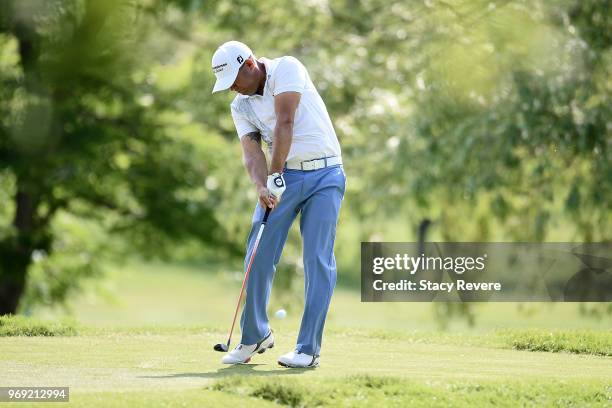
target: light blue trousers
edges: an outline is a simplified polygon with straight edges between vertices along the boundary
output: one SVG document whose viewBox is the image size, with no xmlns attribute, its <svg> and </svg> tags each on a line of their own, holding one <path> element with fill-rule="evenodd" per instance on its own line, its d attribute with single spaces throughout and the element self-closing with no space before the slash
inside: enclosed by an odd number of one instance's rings
<svg viewBox="0 0 612 408">
<path fill-rule="evenodd" d="M 242 339 L 240 343 L 250 345 L 258 342 L 270 331 L 267 308 L 276 266 L 279 261 L 289 230 L 297 214 L 301 212 L 300 229 L 302 237 L 305 285 L 305 305 L 296 350 L 310 355 L 319 354 L 325 320 L 336 281 L 336 264 L 333 251 L 338 217 L 345 190 L 345 175 L 341 164 L 313 171 L 306 171 L 285 169 L 284 174 L 286 189 L 277 207 L 271 212 L 260 242 L 250 273 L 246 288 L 246 299 L 241 318 Z M 245 268 L 248 263 L 264 212 L 263 208 L 258 204 L 253 214 L 251 231 L 248 238 Z"/>
</svg>

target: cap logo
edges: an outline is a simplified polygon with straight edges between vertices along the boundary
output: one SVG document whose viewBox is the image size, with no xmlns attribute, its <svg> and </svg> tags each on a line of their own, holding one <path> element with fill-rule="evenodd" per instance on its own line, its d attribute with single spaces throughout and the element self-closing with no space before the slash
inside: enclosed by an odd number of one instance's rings
<svg viewBox="0 0 612 408">
<path fill-rule="evenodd" d="M 223 67 L 227 66 L 227 63 L 224 63 L 213 67 L 214 74 L 215 73 L 217 73 L 223 70 Z"/>
<path fill-rule="evenodd" d="M 239 55 L 237 58 L 238 63 L 241 64 L 242 64 L 243 60 L 244 61 L 243 57 Z"/>
</svg>

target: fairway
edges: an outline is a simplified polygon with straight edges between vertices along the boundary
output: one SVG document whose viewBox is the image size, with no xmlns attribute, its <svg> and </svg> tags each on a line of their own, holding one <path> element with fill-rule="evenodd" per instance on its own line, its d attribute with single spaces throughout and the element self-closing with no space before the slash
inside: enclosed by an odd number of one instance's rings
<svg viewBox="0 0 612 408">
<path fill-rule="evenodd" d="M 480 346 L 460 344 L 463 340 L 470 344 L 478 343 L 478 337 L 446 336 L 435 342 L 436 337 L 423 334 L 397 338 L 381 336 L 381 332 L 353 331 L 336 331 L 327 337 L 320 368 L 314 369 L 284 369 L 276 364 L 276 357 L 293 346 L 293 336 L 288 333 L 277 333 L 276 348 L 252 359 L 252 364 L 228 367 L 218 363 L 222 354 L 212 351 L 212 345 L 225 335 L 221 331 L 193 328 L 152 328 L 150 334 L 145 327 L 130 334 L 127 330 L 93 329 L 75 337 L 0 337 L 0 383 L 7 386 L 69 386 L 71 390 L 71 406 L 110 406 L 123 403 L 164 406 L 165 402 L 198 402 L 212 405 L 236 402 L 247 396 L 253 403 L 282 402 L 286 392 L 258 393 L 262 386 L 282 385 L 301 403 L 295 404 L 285 401 L 285 405 L 309 405 L 308 394 L 301 395 L 299 390 L 324 391 L 334 384 L 343 385 L 342 401 L 352 406 L 367 406 L 382 388 L 404 384 L 397 401 L 410 401 L 428 406 L 443 405 L 444 398 L 451 398 L 457 403 L 474 401 L 490 392 L 513 390 L 513 399 L 507 401 L 509 407 L 524 399 L 540 398 L 542 403 L 554 406 L 577 405 L 606 406 L 612 399 L 612 358 L 600 356 L 520 351 L 488 346 L 484 337 Z M 359 358 L 352 361 L 347 360 L 346 347 L 359 351 Z M 362 398 L 352 399 L 349 391 L 354 388 L 355 393 L 362 393 Z M 374 383 L 370 386 L 363 386 L 363 381 Z M 436 395 L 440 397 L 439 402 L 430 398 Z M 241 386 L 232 386 L 238 380 Z"/>
<path fill-rule="evenodd" d="M 609 319 L 583 319 L 573 304 L 532 304 L 522 309 L 511 303 L 474 304 L 478 322 L 473 329 L 460 320 L 453 321 L 448 331 L 437 331 L 431 303 L 360 303 L 359 294 L 341 287 L 336 290 L 326 328 L 320 368 L 291 370 L 278 366 L 275 358 L 293 348 L 300 322 L 301 300 L 288 301 L 274 293 L 269 310 L 285 307 L 290 311 L 286 319 L 270 318 L 277 342 L 272 350 L 254 357 L 251 364 L 230 367 L 219 364 L 223 354 L 212 351 L 214 344 L 225 340 L 230 308 L 240 284 L 237 270 L 134 262 L 111 271 L 102 286 L 111 289 L 114 297 L 106 300 L 89 292 L 73 301 L 76 335 L 43 337 L 14 336 L 0 337 L 0 384 L 7 386 L 70 386 L 70 406 L 243 406 L 247 403 L 251 406 L 462 406 L 489 405 L 494 402 L 499 406 L 605 406 L 612 402 L 612 335 L 609 330 Z M 38 309 L 36 315 L 56 320 L 59 311 Z M 561 351 L 556 353 L 525 351 L 517 349 Z"/>
</svg>

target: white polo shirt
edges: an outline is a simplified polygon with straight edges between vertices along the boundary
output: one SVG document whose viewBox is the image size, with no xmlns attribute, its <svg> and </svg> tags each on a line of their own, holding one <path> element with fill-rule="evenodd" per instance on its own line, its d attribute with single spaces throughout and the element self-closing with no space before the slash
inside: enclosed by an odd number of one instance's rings
<svg viewBox="0 0 612 408">
<path fill-rule="evenodd" d="M 231 112 L 239 138 L 251 132 L 259 132 L 266 143 L 271 154 L 272 150 L 276 117 L 274 103 L 274 96 L 284 92 L 292 91 L 301 93 L 300 101 L 295 114 L 292 143 L 287 158 L 287 162 L 296 162 L 332 156 L 341 156 L 340 146 L 325 104 L 315 88 L 305 67 L 300 61 L 290 55 L 274 59 L 259 58 L 266 68 L 266 81 L 264 86 L 263 95 L 237 95 L 231 104 Z"/>
</svg>

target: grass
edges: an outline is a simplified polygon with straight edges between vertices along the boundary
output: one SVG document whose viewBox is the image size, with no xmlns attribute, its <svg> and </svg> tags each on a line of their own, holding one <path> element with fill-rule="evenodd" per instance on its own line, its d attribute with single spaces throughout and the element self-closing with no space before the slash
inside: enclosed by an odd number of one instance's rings
<svg viewBox="0 0 612 408">
<path fill-rule="evenodd" d="M 448 345 L 459 344 L 479 347 L 506 348 L 521 350 L 547 352 L 564 352 L 605 356 L 612 356 L 612 331 L 578 330 L 507 329 L 475 334 L 432 331 L 405 331 L 362 329 L 327 329 L 327 333 L 340 338 L 364 337 L 380 340 L 396 340 L 411 344 L 429 344 Z M 106 327 L 77 326 L 75 322 L 65 319 L 59 322 L 47 321 L 19 316 L 0 316 L 0 337 L 23 336 L 73 336 L 78 334 L 94 336 L 133 335 L 174 335 L 212 333 L 219 333 L 219 328 L 190 325 L 166 326 Z"/>
<path fill-rule="evenodd" d="M 15 336 L 72 336 L 77 335 L 76 322 L 66 319 L 55 322 L 43 321 L 38 319 L 28 318 L 22 316 L 0 315 L 0 337 Z"/>
<path fill-rule="evenodd" d="M 71 302 L 72 316 L 77 322 L 90 326 L 123 326 L 127 327 L 188 325 L 222 328 L 226 327 L 237 298 L 244 272 L 233 267 L 180 265 L 135 262 L 119 267 L 109 267 L 109 273 L 106 279 L 85 284 L 86 290 Z M 604 330 L 612 327 L 612 315 L 595 318 L 582 315 L 577 304 L 561 303 L 529 303 L 519 304 L 507 302 L 503 303 L 475 303 L 470 305 L 476 317 L 476 327 L 470 327 L 462 318 L 450 319 L 449 332 L 489 332 L 496 329 L 521 329 L 525 328 L 556 329 Z M 359 293 L 345 288 L 340 281 L 332 299 L 326 327 L 332 329 L 358 328 L 386 332 L 390 329 L 398 332 L 431 331 L 439 329 L 433 304 L 427 303 L 361 303 Z M 290 328 L 299 323 L 302 309 L 302 283 L 299 278 L 292 293 L 284 293 L 274 286 L 269 309 L 272 313 L 281 307 L 288 311 L 288 317 L 283 320 L 271 319 L 275 328 Z M 63 316 L 63 311 L 43 307 L 28 311 L 33 316 L 55 320 Z"/>
<path fill-rule="evenodd" d="M 74 320 L 58 320 L 63 314 L 51 309 L 31 310 L 36 318 L 8 317 L 0 319 L 0 386 L 70 386 L 70 407 L 237 406 L 264 407 L 357 406 L 470 407 L 474 406 L 595 407 L 612 405 L 612 368 L 610 318 L 590 319 L 579 314 L 577 305 L 557 304 L 474 304 L 478 324 L 474 329 L 454 320 L 448 331 L 437 331 L 431 304 L 367 304 L 359 302 L 359 295 L 339 287 L 334 297 L 326 327 L 320 368 L 291 370 L 277 366 L 275 357 L 293 348 L 300 321 L 300 300 L 291 302 L 274 292 L 270 310 L 284 307 L 290 312 L 286 320 L 271 319 L 276 337 L 276 348 L 253 358 L 252 364 L 228 367 L 219 363 L 221 354 L 212 351 L 212 345 L 225 339 L 228 322 L 241 281 L 240 271 L 200 270 L 194 267 L 153 264 L 132 264 L 101 282 L 101 293 L 86 292 L 72 303 Z M 24 403 L 19 406 L 38 406 Z"/>
<path fill-rule="evenodd" d="M 211 329 L 159 327 L 155 332 L 84 328 L 75 337 L 0 337 L 0 383 L 4 386 L 69 386 L 71 390 L 71 406 L 93 407 L 120 406 L 216 406 L 236 405 L 269 406 L 333 406 L 337 405 L 354 406 L 449 406 L 477 406 L 498 400 L 498 406 L 604 406 L 611 401 L 612 358 L 608 357 L 565 353 L 537 353 L 487 346 L 497 335 L 467 337 L 463 334 L 438 337 L 433 333 L 414 333 L 411 340 L 393 335 L 382 338 L 363 330 L 358 334 L 336 330 L 327 334 L 320 367 L 316 369 L 290 370 L 276 365 L 276 356 L 291 349 L 295 341 L 295 331 L 277 331 L 275 349 L 253 358 L 252 365 L 224 366 L 218 362 L 222 354 L 212 351 L 212 345 L 224 338 L 225 333 Z M 346 349 L 359 350 L 358 359 L 349 359 Z M 472 342 L 462 343 L 464 338 L 471 338 Z"/>
<path fill-rule="evenodd" d="M 218 381 L 210 388 L 225 392 L 229 394 L 262 399 L 282 406 L 293 407 L 328 406 L 342 406 L 365 407 L 377 406 L 414 407 L 466 407 L 494 405 L 500 407 L 512 407 L 523 406 L 544 407 L 605 406 L 612 397 L 611 390 L 597 385 L 586 385 L 579 382 L 563 382 L 551 381 L 533 384 L 517 381 L 500 383 L 492 382 L 478 384 L 470 382 L 449 382 L 435 381 L 424 383 L 410 379 L 362 375 L 330 380 L 313 380 L 299 382 L 293 379 L 282 379 L 272 382 L 264 378 L 230 378 Z"/>
<path fill-rule="evenodd" d="M 504 339 L 506 344 L 517 350 L 558 352 L 565 351 L 578 354 L 591 354 L 605 356 L 612 356 L 612 331 L 575 330 L 571 331 L 552 331 L 537 329 L 529 330 L 504 330 L 497 334 Z"/>
</svg>

